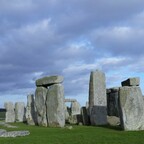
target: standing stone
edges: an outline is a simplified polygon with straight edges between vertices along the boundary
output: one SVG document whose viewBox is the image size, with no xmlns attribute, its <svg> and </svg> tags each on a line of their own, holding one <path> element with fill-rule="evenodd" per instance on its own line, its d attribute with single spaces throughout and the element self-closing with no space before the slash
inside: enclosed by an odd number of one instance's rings
<svg viewBox="0 0 144 144">
<path fill-rule="evenodd" d="M 69 122 L 68 121 L 70 114 L 68 109 L 69 109 L 66 105 L 64 106 L 65 110 L 65 122 Z"/>
<path fill-rule="evenodd" d="M 81 107 L 79 103 L 75 100 L 76 101 L 71 101 L 71 113 L 69 117 L 69 120 L 68 120 L 70 124 L 78 124 L 82 122 L 81 111 Z"/>
<path fill-rule="evenodd" d="M 133 77 L 135 78 L 130 78 L 122 82 L 121 83 L 122 86 L 139 86 L 140 84 L 140 78 L 138 77 Z"/>
<path fill-rule="evenodd" d="M 72 103 L 71 101 L 71 115 L 76 115 L 81 114 L 81 107 L 79 103 L 77 101 L 73 101 Z"/>
<path fill-rule="evenodd" d="M 37 123 L 37 115 L 35 106 L 34 95 L 33 94 L 29 94 L 27 97 L 27 101 L 26 114 L 26 118 L 27 124 L 32 125 L 38 124 Z"/>
<path fill-rule="evenodd" d="M 15 115 L 14 106 L 12 102 L 6 102 L 4 105 L 4 106 L 6 110 L 6 115 L 5 122 L 9 122 L 7 123 L 11 122 L 15 122 Z"/>
<path fill-rule="evenodd" d="M 119 100 L 120 114 L 121 125 L 123 129 L 127 131 L 138 130 L 144 130 L 144 106 L 142 94 L 140 87 L 136 87 L 136 86 L 129 87 L 125 86 L 120 88 Z"/>
<path fill-rule="evenodd" d="M 89 115 L 88 115 L 86 107 L 82 107 L 81 109 L 81 113 L 83 125 L 89 125 L 90 124 Z"/>
<path fill-rule="evenodd" d="M 119 87 L 117 87 L 109 89 L 109 92 L 107 89 L 107 112 L 108 116 L 117 116 L 118 118 L 119 114 L 118 102 L 119 88 Z"/>
<path fill-rule="evenodd" d="M 106 92 L 105 75 L 104 73 L 98 70 L 94 71 L 96 72 L 91 72 L 90 76 L 89 91 L 89 100 L 90 116 L 90 120 L 92 125 L 100 125 L 107 124 L 107 107 Z"/>
<path fill-rule="evenodd" d="M 26 120 L 25 117 L 25 103 L 23 102 L 16 102 L 15 105 L 15 116 L 16 122 L 24 122 Z"/>
<path fill-rule="evenodd" d="M 46 103 L 47 108 L 47 112 L 48 124 L 50 127 L 64 127 L 65 123 L 65 117 L 64 102 L 64 90 L 63 85 L 59 84 L 55 84 L 51 86 L 50 86 L 48 91 Z"/>
<path fill-rule="evenodd" d="M 37 113 L 37 117 L 38 125 L 47 127 L 47 122 L 46 107 L 46 97 L 48 90 L 47 88 L 43 87 L 38 87 L 36 88 L 35 97 L 35 102 Z"/>
</svg>

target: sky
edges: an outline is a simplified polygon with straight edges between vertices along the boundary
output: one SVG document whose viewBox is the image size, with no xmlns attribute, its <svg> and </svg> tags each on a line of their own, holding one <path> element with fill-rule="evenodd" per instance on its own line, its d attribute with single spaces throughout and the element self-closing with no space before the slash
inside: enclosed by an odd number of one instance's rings
<svg viewBox="0 0 144 144">
<path fill-rule="evenodd" d="M 44 76 L 59 75 L 64 76 L 64 80 L 65 98 L 70 98 L 77 99 L 81 105 L 84 105 L 88 99 L 88 92 L 90 72 L 98 69 L 104 72 L 106 76 L 106 84 L 107 88 L 121 86 L 121 82 L 130 77 L 140 77 L 141 81 L 140 86 L 143 93 L 144 91 L 144 40 L 144 0 L 62 0 L 0 0 L 0 107 L 3 107 L 4 102 L 10 101 L 14 102 L 23 101 L 26 103 L 27 95 L 30 93 L 35 93 L 35 80 Z"/>
</svg>

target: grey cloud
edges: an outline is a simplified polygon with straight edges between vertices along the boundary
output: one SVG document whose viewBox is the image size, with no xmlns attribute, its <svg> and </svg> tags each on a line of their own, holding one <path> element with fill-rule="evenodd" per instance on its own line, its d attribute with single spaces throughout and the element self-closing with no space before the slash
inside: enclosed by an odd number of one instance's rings
<svg viewBox="0 0 144 144">
<path fill-rule="evenodd" d="M 9 93 L 11 91 L 18 94 L 20 90 L 24 93 L 30 89 L 34 89 L 35 87 L 34 81 L 38 78 L 47 75 L 56 75 L 54 74 L 64 75 L 65 79 L 65 89 L 66 95 L 77 95 L 84 92 L 87 95 L 88 88 L 89 74 L 92 69 L 100 68 L 106 72 L 115 71 L 119 69 L 123 70 L 123 66 L 136 66 L 140 67 L 142 65 L 140 62 L 143 55 L 143 46 L 144 44 L 142 39 L 144 34 L 142 24 L 137 27 L 141 20 L 144 2 L 140 0 L 114 1 L 116 0 L 80 0 L 78 1 L 74 0 L 70 1 L 64 0 L 31 0 L 21 1 L 15 0 L 12 2 L 9 0 L 0 1 L 0 17 L 1 21 L 0 26 L 0 82 L 1 80 L 0 89 L 1 92 Z M 129 33 L 126 31 L 124 34 L 125 37 L 121 36 L 120 30 L 127 30 L 128 29 L 120 29 L 121 28 L 130 27 Z M 139 55 L 138 64 L 134 63 L 134 59 Z M 120 62 L 116 60 L 120 58 Z M 112 61 L 108 58 L 113 58 Z"/>
</svg>

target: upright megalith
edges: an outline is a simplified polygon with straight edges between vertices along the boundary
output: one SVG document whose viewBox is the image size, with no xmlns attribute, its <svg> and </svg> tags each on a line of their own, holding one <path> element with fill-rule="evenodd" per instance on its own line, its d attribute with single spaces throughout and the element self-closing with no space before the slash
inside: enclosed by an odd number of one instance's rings
<svg viewBox="0 0 144 144">
<path fill-rule="evenodd" d="M 140 87 L 134 86 L 128 87 L 130 86 L 123 86 L 125 87 L 121 87 L 119 93 L 119 99 L 120 117 L 121 125 L 123 129 L 127 131 L 130 131 L 135 130 L 133 131 L 140 130 L 144 130 L 144 106 L 142 94 Z"/>
<path fill-rule="evenodd" d="M 71 115 L 77 115 L 81 114 L 81 106 L 78 101 L 72 101 L 71 104 Z"/>
<path fill-rule="evenodd" d="M 90 125 L 89 116 L 87 112 L 87 111 L 86 107 L 82 107 L 81 109 L 81 113 L 82 121 L 83 125 Z"/>
<path fill-rule="evenodd" d="M 92 125 L 102 125 L 107 123 L 107 107 L 106 92 L 105 75 L 104 73 L 98 70 L 94 71 L 92 71 L 90 75 L 89 90 L 89 104 L 90 116 L 90 120 Z"/>
<path fill-rule="evenodd" d="M 26 112 L 26 120 L 28 125 L 36 125 L 37 123 L 37 114 L 35 104 L 34 95 L 33 94 L 29 94 L 27 97 L 27 101 Z"/>
<path fill-rule="evenodd" d="M 107 89 L 107 112 L 108 116 L 117 116 L 118 118 L 119 114 L 118 100 L 119 94 L 119 87 L 112 87 L 114 88 Z"/>
<path fill-rule="evenodd" d="M 47 110 L 47 114 L 48 126 L 53 127 L 64 127 L 65 123 L 65 115 L 64 100 L 64 88 L 62 84 L 53 84 L 55 85 L 51 85 L 48 90 L 46 104 Z"/>
<path fill-rule="evenodd" d="M 25 103 L 23 102 L 16 102 L 15 105 L 15 118 L 16 122 L 22 122 L 26 121 L 25 116 Z"/>
<path fill-rule="evenodd" d="M 40 86 L 42 87 L 37 87 L 35 93 L 35 103 L 37 111 L 37 117 L 38 125 L 47 127 L 47 120 L 46 105 L 46 100 L 48 89 L 44 87 Z"/>
<path fill-rule="evenodd" d="M 15 122 L 15 117 L 14 104 L 11 102 L 6 102 L 4 105 L 4 106 L 6 110 L 6 115 L 5 122 Z"/>
</svg>

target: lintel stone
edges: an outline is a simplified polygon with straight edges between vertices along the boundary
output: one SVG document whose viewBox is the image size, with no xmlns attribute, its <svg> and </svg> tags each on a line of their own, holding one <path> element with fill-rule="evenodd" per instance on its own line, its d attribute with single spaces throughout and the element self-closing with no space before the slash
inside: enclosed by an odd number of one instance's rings
<svg viewBox="0 0 144 144">
<path fill-rule="evenodd" d="M 63 76 L 47 76 L 36 80 L 36 85 L 37 87 L 41 86 L 45 86 L 45 87 L 55 84 L 62 83 L 63 81 Z"/>
<path fill-rule="evenodd" d="M 122 82 L 121 83 L 122 86 L 139 86 L 140 84 L 140 78 L 139 77 L 135 77 L 133 78 L 129 78 L 126 80 Z"/>
</svg>

